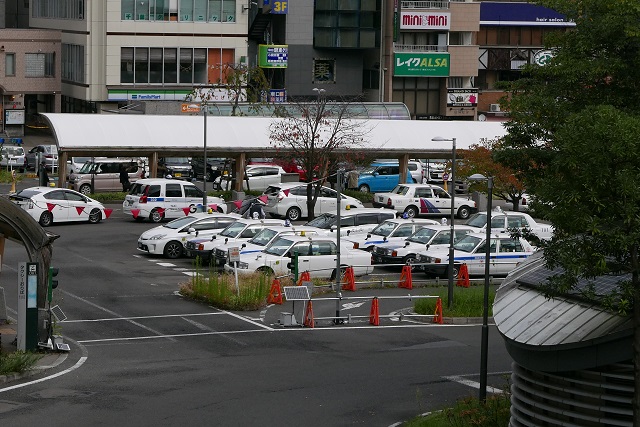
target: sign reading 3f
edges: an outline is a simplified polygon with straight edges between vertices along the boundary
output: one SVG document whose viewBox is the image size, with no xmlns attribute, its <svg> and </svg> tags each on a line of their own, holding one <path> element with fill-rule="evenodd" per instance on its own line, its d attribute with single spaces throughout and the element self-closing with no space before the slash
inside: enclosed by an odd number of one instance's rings
<svg viewBox="0 0 640 427">
<path fill-rule="evenodd" d="M 273 6 L 271 12 L 273 14 L 287 14 L 288 12 L 288 1 L 284 0 L 284 1 L 279 0 L 275 0 L 274 2 L 273 0 Z"/>
</svg>

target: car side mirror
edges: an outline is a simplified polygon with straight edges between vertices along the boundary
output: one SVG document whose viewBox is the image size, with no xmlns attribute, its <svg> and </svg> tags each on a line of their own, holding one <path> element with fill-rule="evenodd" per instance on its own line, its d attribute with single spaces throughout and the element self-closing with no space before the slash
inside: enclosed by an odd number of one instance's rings
<svg viewBox="0 0 640 427">
<path fill-rule="evenodd" d="M 195 228 L 191 227 L 189 229 L 188 227 L 187 233 L 190 234 L 194 233 L 196 231 Z"/>
<path fill-rule="evenodd" d="M 408 245 L 411 244 L 407 241 L 405 241 L 404 247 L 410 246 Z"/>
<path fill-rule="evenodd" d="M 247 246 L 246 243 L 242 243 L 241 248 L 245 248 Z"/>
<path fill-rule="evenodd" d="M 350 234 L 351 230 L 347 230 L 347 233 L 346 233 L 348 237 Z"/>
<path fill-rule="evenodd" d="M 368 233 L 365 240 L 367 240 L 373 236 L 369 233 Z"/>
</svg>

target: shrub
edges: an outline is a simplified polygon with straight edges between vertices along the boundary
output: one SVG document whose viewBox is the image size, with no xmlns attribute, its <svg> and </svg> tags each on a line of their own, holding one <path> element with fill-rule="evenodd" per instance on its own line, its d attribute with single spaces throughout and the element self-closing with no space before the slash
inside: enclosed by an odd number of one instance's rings
<svg viewBox="0 0 640 427">
<path fill-rule="evenodd" d="M 0 352 L 0 375 L 4 375 L 10 373 L 21 373 L 30 369 L 42 356 L 42 355 L 35 353 L 31 353 L 20 351 L 9 353 L 4 353 Z"/>
<path fill-rule="evenodd" d="M 341 193 L 348 196 L 353 197 L 359 200 L 363 203 L 372 203 L 374 199 L 374 194 L 372 193 L 365 193 L 355 190 L 345 190 Z"/>
<path fill-rule="evenodd" d="M 482 317 L 483 313 L 483 302 L 484 288 L 481 284 L 480 286 L 472 286 L 468 288 L 455 286 L 453 296 L 454 305 L 450 310 L 446 301 L 448 293 L 448 286 L 430 287 L 424 289 L 425 295 L 436 295 L 442 298 L 443 317 Z M 414 308 L 415 312 L 419 314 L 425 314 L 432 315 L 435 311 L 436 299 L 428 298 L 421 298 L 416 301 Z M 490 287 L 489 294 L 489 316 L 492 315 L 492 306 L 495 293 L 494 287 Z"/>
</svg>

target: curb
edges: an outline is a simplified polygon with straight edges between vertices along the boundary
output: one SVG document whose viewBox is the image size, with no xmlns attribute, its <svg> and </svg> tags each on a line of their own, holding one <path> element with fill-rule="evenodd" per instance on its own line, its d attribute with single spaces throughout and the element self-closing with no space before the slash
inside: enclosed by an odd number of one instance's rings
<svg viewBox="0 0 640 427">
<path fill-rule="evenodd" d="M 68 355 L 67 353 L 60 353 L 52 362 L 46 365 L 43 365 L 44 362 L 50 360 L 50 356 L 54 356 L 54 354 L 45 354 L 34 366 L 23 372 L 19 373 L 15 373 L 0 375 L 0 384 L 3 384 L 30 377 L 54 368 L 58 366 L 62 363 L 67 359 Z"/>
</svg>

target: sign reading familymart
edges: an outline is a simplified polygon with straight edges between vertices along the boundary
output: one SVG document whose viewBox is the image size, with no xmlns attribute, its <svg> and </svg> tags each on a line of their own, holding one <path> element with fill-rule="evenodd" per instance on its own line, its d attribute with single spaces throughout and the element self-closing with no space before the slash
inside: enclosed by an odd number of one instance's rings
<svg viewBox="0 0 640 427">
<path fill-rule="evenodd" d="M 395 66 L 394 67 L 394 76 L 401 77 L 448 77 L 450 70 L 450 53 L 436 52 L 438 53 L 394 53 Z"/>
</svg>

